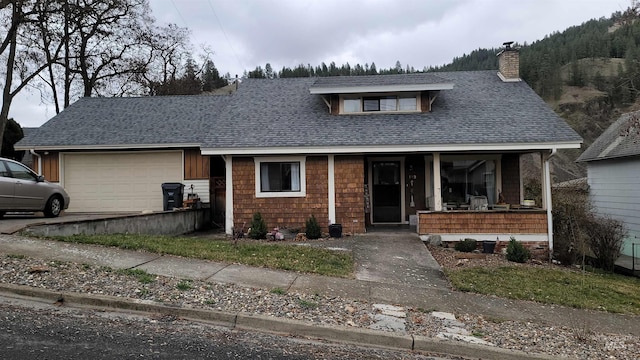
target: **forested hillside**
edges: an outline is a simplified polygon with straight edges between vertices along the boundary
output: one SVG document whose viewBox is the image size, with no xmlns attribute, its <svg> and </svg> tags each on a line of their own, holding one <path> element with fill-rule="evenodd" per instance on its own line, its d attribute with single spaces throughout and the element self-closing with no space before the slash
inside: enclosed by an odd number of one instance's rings
<svg viewBox="0 0 640 360">
<path fill-rule="evenodd" d="M 585 142 L 581 150 L 562 151 L 554 163 L 555 181 L 562 181 L 587 175 L 583 165 L 574 163 L 579 154 L 595 140 L 621 113 L 637 110 L 640 106 L 640 37 L 639 6 L 635 4 L 624 12 L 613 13 L 611 17 L 592 20 L 553 34 L 531 44 L 515 45 L 520 47 L 520 76 L 561 116 L 584 138 Z M 455 58 L 450 64 L 440 67 L 432 67 L 428 71 L 447 71 L 497 69 L 497 54 L 501 49 L 476 49 L 467 55 Z"/>
<path fill-rule="evenodd" d="M 554 181 L 558 182 L 586 176 L 585 164 L 576 164 L 575 160 L 620 114 L 640 109 L 640 20 L 640 2 L 634 0 L 631 6 L 623 12 L 617 12 L 606 18 L 595 19 L 559 32 L 555 32 L 534 43 L 514 44 L 520 51 L 520 76 L 562 117 L 585 139 L 582 149 L 560 151 L 553 164 Z M 438 67 L 424 67 L 418 70 L 408 65 L 404 66 L 398 61 L 395 66 L 387 69 L 377 68 L 375 64 L 321 64 L 316 66 L 301 64 L 293 68 L 285 67 L 277 71 L 268 64 L 245 73 L 243 77 L 260 78 L 394 74 L 433 71 L 465 71 L 498 69 L 497 54 L 501 48 L 486 49 L 478 49 L 456 58 L 449 64 Z M 528 159 L 528 176 L 533 179 L 539 178 L 535 157 L 531 155 Z"/>
</svg>

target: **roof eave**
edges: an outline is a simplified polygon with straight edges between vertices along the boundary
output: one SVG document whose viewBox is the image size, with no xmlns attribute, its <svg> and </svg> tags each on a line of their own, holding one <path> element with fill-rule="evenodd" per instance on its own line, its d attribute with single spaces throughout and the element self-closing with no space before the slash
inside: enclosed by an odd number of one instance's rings
<svg viewBox="0 0 640 360">
<path fill-rule="evenodd" d="M 571 142 L 537 143 L 521 143 L 467 144 L 427 145 L 383 145 L 339 146 L 285 147 L 262 147 L 212 148 L 202 147 L 201 150 L 202 155 L 265 155 L 270 154 L 275 155 L 298 154 L 336 154 L 359 153 L 379 153 L 383 152 L 390 153 L 415 152 L 481 152 L 504 151 L 541 151 L 555 149 L 573 149 L 581 147 L 581 142 Z"/>
<path fill-rule="evenodd" d="M 343 94 L 366 93 L 404 92 L 426 91 L 435 90 L 449 90 L 453 89 L 454 85 L 453 83 L 439 83 L 437 84 L 426 84 L 404 85 L 379 85 L 357 86 L 341 86 L 319 87 L 311 87 L 309 90 L 312 95 Z"/>
<path fill-rule="evenodd" d="M 628 154 L 626 155 L 619 155 L 611 156 L 597 157 L 579 158 L 575 161 L 578 162 L 585 162 L 585 163 L 598 161 L 605 160 L 619 160 L 637 157 L 640 157 L 640 154 Z"/>
<path fill-rule="evenodd" d="M 178 143 L 174 144 L 123 144 L 101 145 L 19 145 L 15 146 L 16 150 L 52 151 L 83 150 L 93 151 L 96 150 L 119 150 L 142 149 L 166 149 L 187 148 L 200 147 L 200 143 Z"/>
</svg>

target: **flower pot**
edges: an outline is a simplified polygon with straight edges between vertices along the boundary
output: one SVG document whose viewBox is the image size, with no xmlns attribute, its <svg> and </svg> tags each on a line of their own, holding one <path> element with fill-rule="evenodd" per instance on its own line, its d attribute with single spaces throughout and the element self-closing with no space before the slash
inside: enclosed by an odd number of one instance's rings
<svg viewBox="0 0 640 360">
<path fill-rule="evenodd" d="M 491 254 L 494 253 L 495 248 L 496 244 L 496 241 L 486 240 L 484 240 L 483 243 L 483 253 Z"/>
</svg>

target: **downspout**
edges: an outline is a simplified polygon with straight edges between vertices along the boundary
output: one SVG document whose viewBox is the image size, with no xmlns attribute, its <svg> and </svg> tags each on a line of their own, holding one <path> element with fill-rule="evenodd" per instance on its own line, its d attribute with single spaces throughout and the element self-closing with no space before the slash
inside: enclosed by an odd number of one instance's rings
<svg viewBox="0 0 640 360">
<path fill-rule="evenodd" d="M 36 153 L 34 149 L 31 149 L 29 150 L 30 154 L 31 154 L 37 158 L 38 158 L 38 171 L 37 169 L 38 175 L 42 175 L 42 157 L 38 154 Z"/>
<path fill-rule="evenodd" d="M 557 152 L 557 148 L 552 148 L 550 154 L 546 158 L 544 162 L 545 188 L 545 198 L 547 210 L 548 241 L 549 253 L 549 261 L 551 261 L 553 257 L 553 230 L 552 207 L 551 182 L 550 171 L 550 159 L 554 157 Z"/>
</svg>

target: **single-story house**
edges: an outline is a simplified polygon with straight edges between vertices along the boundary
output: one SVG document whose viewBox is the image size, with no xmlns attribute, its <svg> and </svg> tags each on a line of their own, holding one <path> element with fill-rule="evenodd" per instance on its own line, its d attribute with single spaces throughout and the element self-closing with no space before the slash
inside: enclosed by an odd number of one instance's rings
<svg viewBox="0 0 640 360">
<path fill-rule="evenodd" d="M 50 180 L 60 182 L 73 198 L 69 211 L 161 210 L 160 183 L 171 181 L 182 182 L 212 204 L 215 216 L 230 234 L 234 226 L 249 225 L 253 213 L 260 211 L 269 227 L 301 228 L 309 216 L 314 215 L 326 229 L 329 223 L 341 224 L 345 231 L 359 233 L 372 226 L 416 224 L 419 234 L 441 235 L 445 242 L 468 237 L 506 240 L 512 235 L 523 241 L 552 247 L 549 160 L 558 149 L 579 148 L 583 140 L 519 78 L 519 51 L 508 46 L 499 55 L 500 71 L 449 72 L 342 77 L 244 80 L 233 94 L 225 96 L 177 96 L 130 98 L 83 98 L 56 116 L 18 144 L 18 148 L 34 150 L 38 155 L 36 168 Z M 539 154 L 544 164 L 540 175 L 544 185 L 544 203 L 524 208 L 520 156 L 531 153 Z"/>
<path fill-rule="evenodd" d="M 587 148 L 577 160 L 587 164 L 587 175 L 589 187 L 589 195 L 596 213 L 622 221 L 627 227 L 628 235 L 624 242 L 622 253 L 626 255 L 632 256 L 632 243 L 636 244 L 636 256 L 640 255 L 640 115 L 640 111 L 624 114 L 600 135 L 589 148 Z"/>
</svg>

